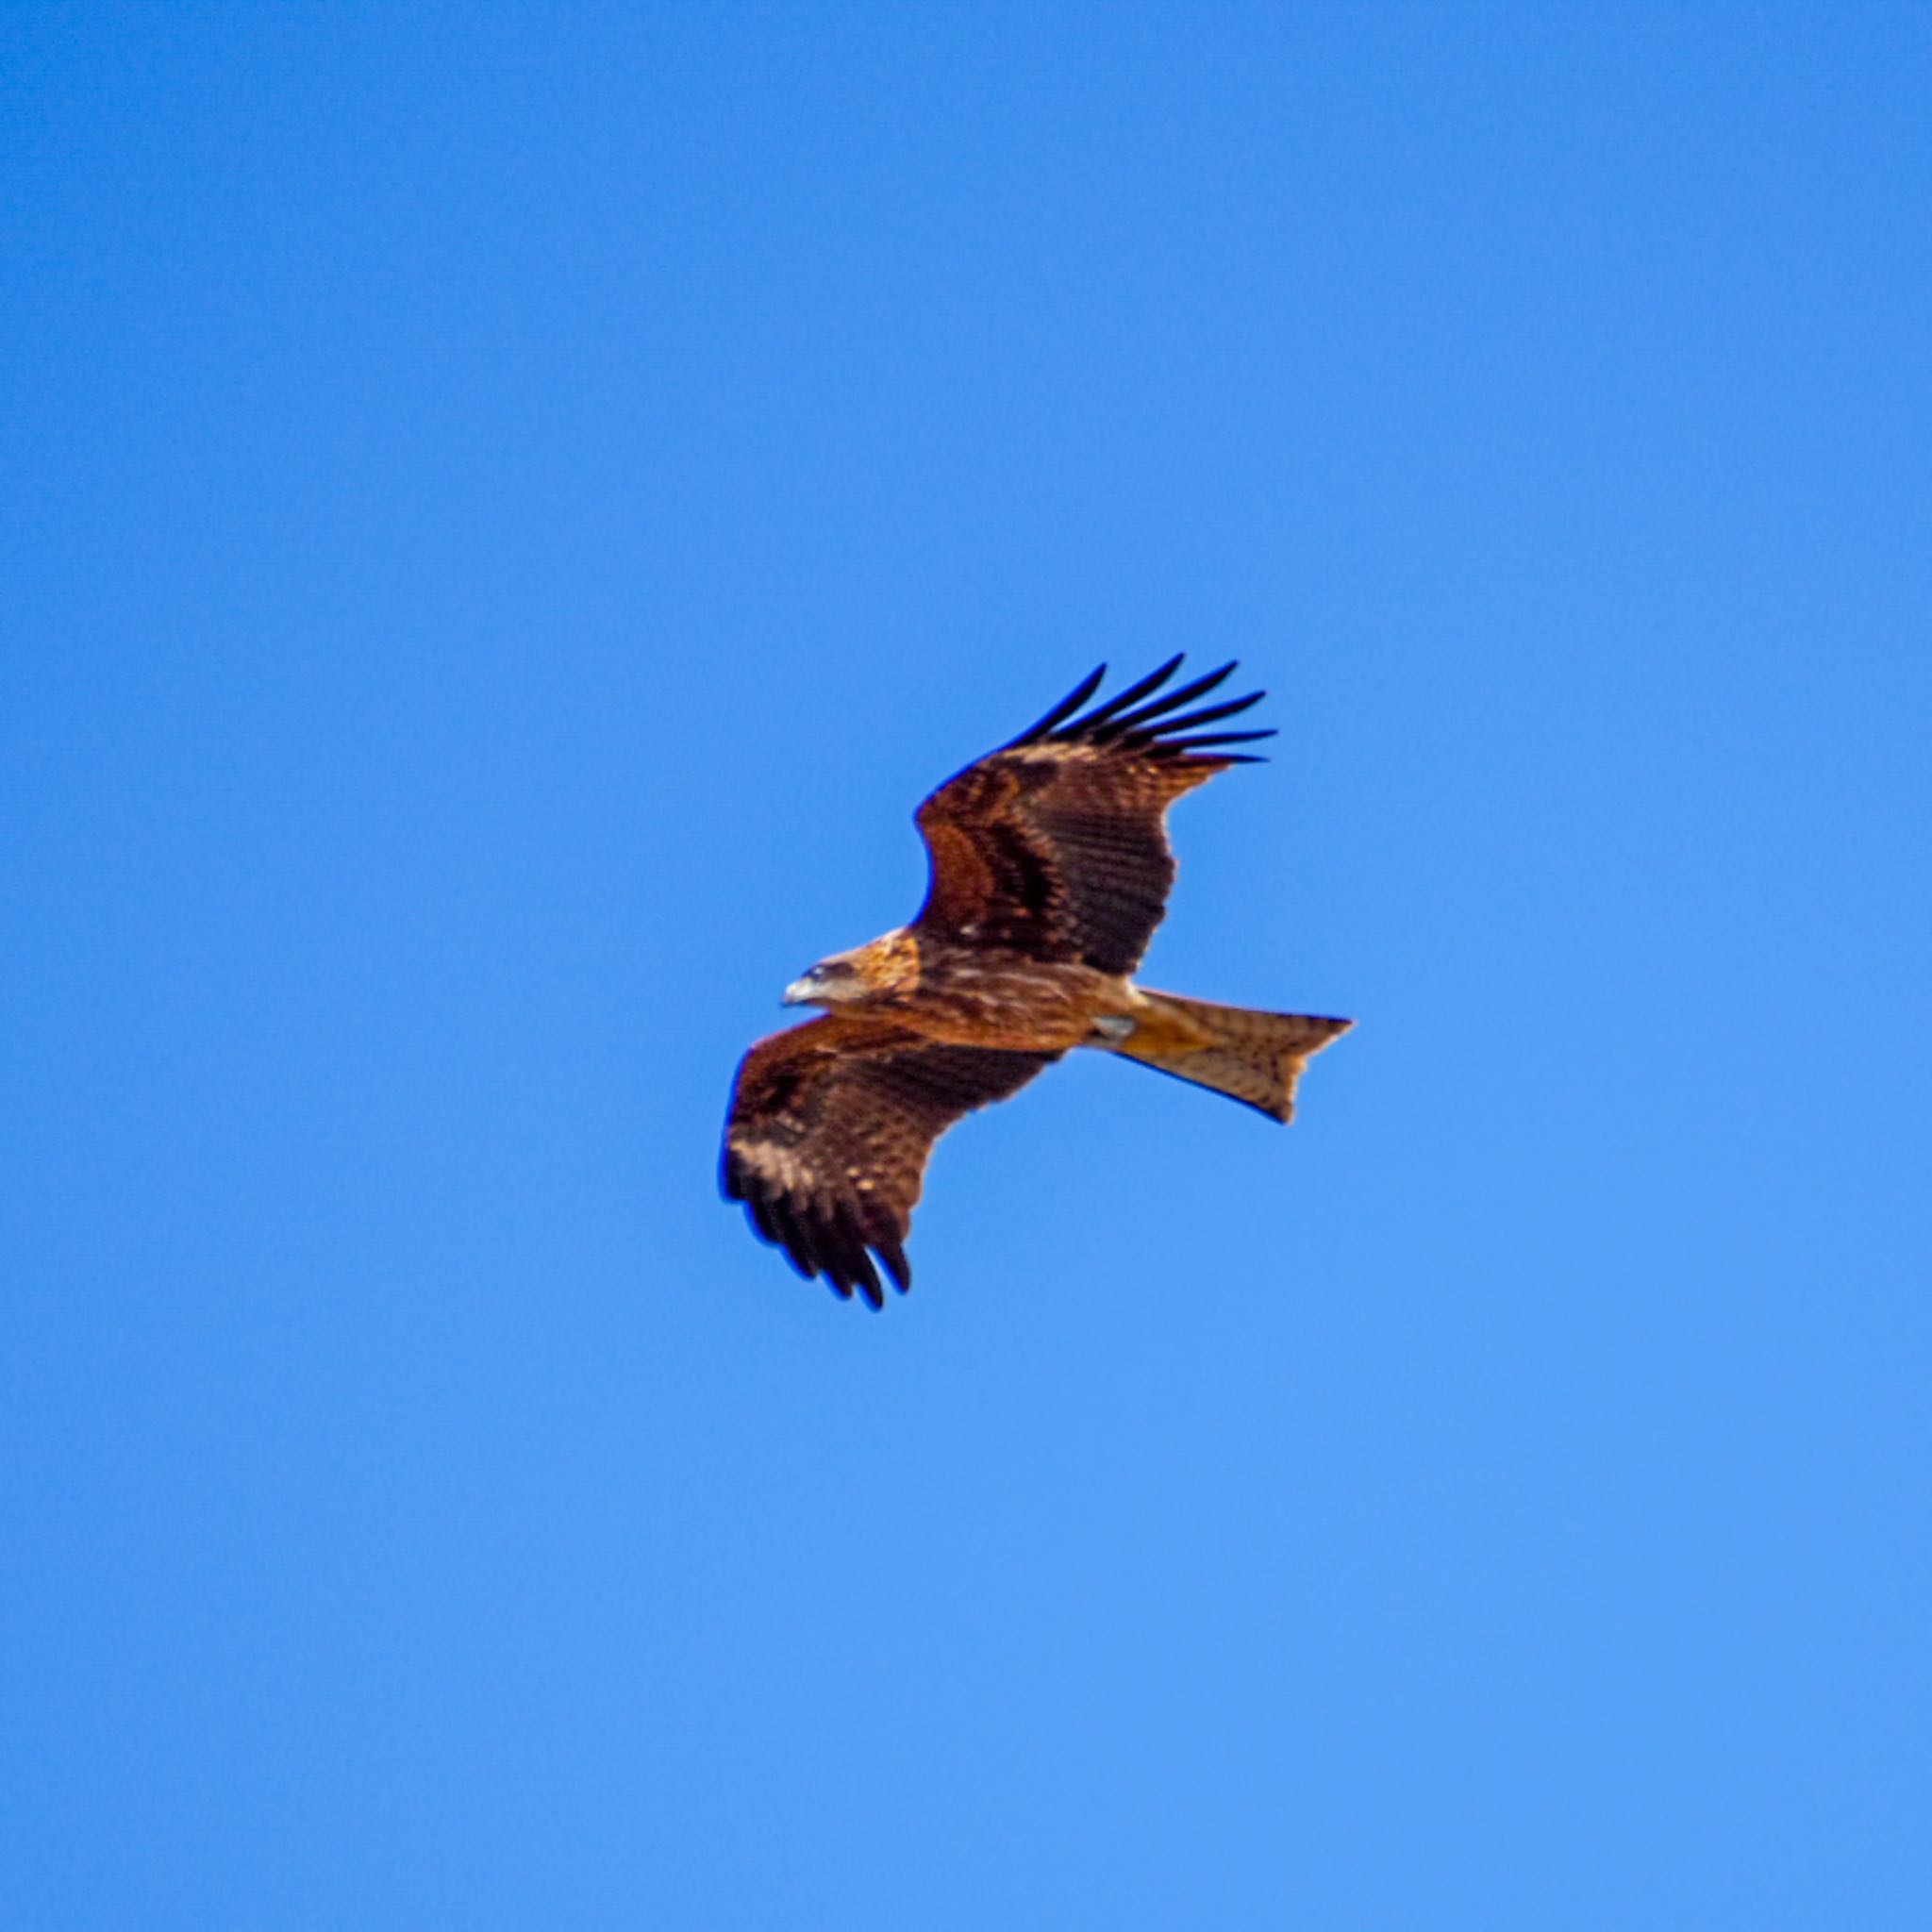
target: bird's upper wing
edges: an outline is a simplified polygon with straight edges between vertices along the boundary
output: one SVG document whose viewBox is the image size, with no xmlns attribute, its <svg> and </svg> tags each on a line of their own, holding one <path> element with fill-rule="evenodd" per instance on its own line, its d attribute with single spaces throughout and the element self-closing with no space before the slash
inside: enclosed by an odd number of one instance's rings
<svg viewBox="0 0 1932 1932">
<path fill-rule="evenodd" d="M 759 1235 L 782 1248 L 804 1276 L 822 1274 L 845 1297 L 857 1287 L 875 1308 L 884 1303 L 874 1252 L 903 1292 L 911 1280 L 904 1246 L 932 1146 L 948 1125 L 979 1107 L 1009 1096 L 1059 1055 L 939 1044 L 891 1023 L 834 1013 L 770 1037 L 754 1046 L 740 1068 L 726 1126 L 721 1178 L 726 1198 L 742 1200 Z"/>
<path fill-rule="evenodd" d="M 1265 693 L 1185 709 L 1226 679 L 1234 664 L 1158 694 L 1184 660 L 1178 656 L 1129 689 L 1082 712 L 1106 673 L 1103 665 L 1026 732 L 957 774 L 924 802 L 916 817 L 930 854 L 931 886 L 914 929 L 936 937 L 1008 947 L 1045 960 L 1078 961 L 1115 974 L 1133 971 L 1159 923 L 1175 871 L 1163 818 L 1174 800 L 1246 756 L 1223 747 L 1273 736 L 1273 731 L 1205 731 L 1200 728 L 1245 710 Z"/>
</svg>

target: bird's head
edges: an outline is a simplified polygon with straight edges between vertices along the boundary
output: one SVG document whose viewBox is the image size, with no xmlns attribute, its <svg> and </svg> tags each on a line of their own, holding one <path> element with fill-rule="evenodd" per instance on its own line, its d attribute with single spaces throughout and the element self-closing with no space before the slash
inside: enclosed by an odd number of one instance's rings
<svg viewBox="0 0 1932 1932">
<path fill-rule="evenodd" d="M 784 990 L 782 1003 L 789 1006 L 804 1005 L 832 1007 L 861 996 L 870 990 L 862 973 L 849 955 L 840 955 L 816 963 Z"/>
<path fill-rule="evenodd" d="M 917 944 L 909 933 L 900 929 L 861 947 L 823 959 L 785 989 L 782 998 L 785 1005 L 807 1005 L 833 1008 L 874 995 L 909 991 L 918 981 Z"/>
</svg>

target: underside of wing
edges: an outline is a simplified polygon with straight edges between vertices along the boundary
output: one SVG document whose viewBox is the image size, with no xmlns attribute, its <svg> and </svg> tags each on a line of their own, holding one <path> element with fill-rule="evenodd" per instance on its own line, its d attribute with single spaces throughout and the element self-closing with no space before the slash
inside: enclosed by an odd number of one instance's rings
<svg viewBox="0 0 1932 1932">
<path fill-rule="evenodd" d="M 740 1069 L 726 1127 L 721 1178 L 726 1197 L 743 1202 L 758 1234 L 783 1250 L 802 1275 L 824 1277 L 842 1297 L 858 1289 L 875 1309 L 884 1300 L 878 1263 L 903 1292 L 911 1277 L 904 1248 L 930 1152 L 940 1134 L 967 1112 L 1010 1095 L 1058 1056 L 938 1044 L 896 1024 L 832 1014 L 767 1039 L 753 1048 Z"/>
<path fill-rule="evenodd" d="M 1045 960 L 1077 961 L 1117 974 L 1133 971 L 1160 921 L 1175 871 L 1163 815 L 1174 800 L 1233 763 L 1255 761 L 1251 755 L 1225 748 L 1274 736 L 1272 730 L 1204 730 L 1257 704 L 1264 693 L 1198 705 L 1234 672 L 1234 663 L 1168 689 L 1184 659 L 1179 656 L 1113 697 L 1090 706 L 1106 673 L 1104 665 L 1026 731 L 955 776 L 925 800 L 917 816 L 932 861 L 930 891 L 914 928 L 951 940 L 1008 948 Z"/>
</svg>

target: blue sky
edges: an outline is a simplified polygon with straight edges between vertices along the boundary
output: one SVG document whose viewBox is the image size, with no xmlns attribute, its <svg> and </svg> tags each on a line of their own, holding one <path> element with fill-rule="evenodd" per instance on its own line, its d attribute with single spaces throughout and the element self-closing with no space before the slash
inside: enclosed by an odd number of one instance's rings
<svg viewBox="0 0 1932 1932">
<path fill-rule="evenodd" d="M 0 24 L 6 613 L 0 619 L 5 1534 L 3 1916 L 49 1928 L 1150 1926 L 1918 1928 L 1928 1922 L 1927 1137 L 1932 549 L 1932 25 L 1918 8 L 11 8 Z M 1099 1056 L 1079 1058 L 943 1143 L 916 1230 L 917 1290 L 876 1319 L 795 1279 L 714 1192 L 729 1074 L 800 967 L 907 918 L 924 882 L 910 808 L 1104 658 L 1132 676 L 1179 648 L 1267 685 L 1275 755 L 1179 807 L 1180 888 L 1145 977 L 1202 996 L 1360 1017 L 1308 1077 L 1294 1129 Z"/>
</svg>

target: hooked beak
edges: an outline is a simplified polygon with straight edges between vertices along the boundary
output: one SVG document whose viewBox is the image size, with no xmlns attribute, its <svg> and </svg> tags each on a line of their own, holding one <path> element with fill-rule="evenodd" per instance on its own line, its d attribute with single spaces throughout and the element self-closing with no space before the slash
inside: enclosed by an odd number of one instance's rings
<svg viewBox="0 0 1932 1932">
<path fill-rule="evenodd" d="M 814 976 L 809 974 L 787 986 L 781 996 L 781 1003 L 787 1006 L 795 1006 L 812 1003 L 818 995 L 818 988 Z"/>
</svg>

